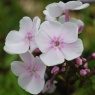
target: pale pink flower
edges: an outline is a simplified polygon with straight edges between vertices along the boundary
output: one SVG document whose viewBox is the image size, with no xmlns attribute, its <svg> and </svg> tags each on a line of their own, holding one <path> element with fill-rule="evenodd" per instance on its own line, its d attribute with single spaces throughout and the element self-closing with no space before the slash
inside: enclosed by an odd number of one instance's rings
<svg viewBox="0 0 95 95">
<path fill-rule="evenodd" d="M 78 34 L 82 33 L 82 32 L 84 25 L 84 24 L 81 20 L 73 18 L 69 18 L 69 22 L 71 22 L 77 25 L 78 27 Z M 63 23 L 67 22 L 65 20 L 65 15 L 63 15 L 59 17 L 58 21 L 63 24 Z"/>
<path fill-rule="evenodd" d="M 19 54 L 27 52 L 30 48 L 31 52 L 37 48 L 37 46 L 35 42 L 35 35 L 37 34 L 40 23 L 40 19 L 37 17 L 34 18 L 33 21 L 30 19 L 32 18 L 30 18 L 26 16 L 27 17 L 23 17 L 20 21 L 20 27 L 19 31 L 14 30 L 9 32 L 6 38 L 6 40 L 4 48 L 5 51 L 11 54 Z"/>
<path fill-rule="evenodd" d="M 28 92 L 32 94 L 36 94 L 40 93 L 44 86 L 45 81 L 44 80 L 44 76 L 46 68 L 46 65 L 41 61 L 39 57 L 34 58 L 32 54 L 29 53 L 31 52 L 27 52 L 23 54 L 20 54 L 20 56 L 23 61 L 24 62 L 16 61 L 12 62 L 11 64 L 11 68 L 14 74 L 19 77 L 18 80 L 18 84 L 24 89 Z"/>
<path fill-rule="evenodd" d="M 36 36 L 36 40 L 38 47 L 42 52 L 42 55 L 41 53 L 40 57 L 44 63 L 48 66 L 51 66 L 63 63 L 64 61 L 64 59 L 69 60 L 73 60 L 75 58 L 79 57 L 82 53 L 83 49 L 83 45 L 81 40 L 79 39 L 78 38 L 78 27 L 74 24 L 70 22 L 65 22 L 67 23 L 62 24 L 56 21 L 46 21 L 42 23 L 38 34 Z"/>
<path fill-rule="evenodd" d="M 80 1 L 70 1 L 66 3 L 60 1 L 59 3 L 52 3 L 48 5 L 47 5 L 46 9 L 49 13 L 51 16 L 56 17 L 60 16 L 62 13 L 70 10 L 78 10 L 83 9 L 88 7 L 90 5 L 88 3 L 82 4 L 82 2 Z"/>
</svg>

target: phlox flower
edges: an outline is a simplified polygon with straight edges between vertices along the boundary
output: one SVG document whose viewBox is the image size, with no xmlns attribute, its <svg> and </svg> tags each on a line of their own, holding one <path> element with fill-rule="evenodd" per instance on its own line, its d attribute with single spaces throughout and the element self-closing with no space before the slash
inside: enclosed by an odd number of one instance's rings
<svg viewBox="0 0 95 95">
<path fill-rule="evenodd" d="M 82 2 L 80 1 L 70 1 L 66 3 L 60 1 L 59 3 L 52 3 L 46 6 L 46 10 L 48 11 L 51 16 L 56 17 L 60 16 L 62 13 L 70 10 L 78 10 L 83 9 L 88 7 L 90 5 L 88 3 L 82 4 Z"/>
<path fill-rule="evenodd" d="M 36 40 L 38 47 L 42 52 L 42 55 L 41 53 L 40 57 L 44 63 L 48 66 L 52 66 L 63 63 L 65 59 L 68 60 L 73 60 L 75 58 L 79 57 L 82 53 L 83 49 L 83 45 L 81 40 L 79 39 L 78 38 L 78 29 L 77 25 L 73 24 L 75 23 L 70 22 L 66 22 L 63 24 L 60 23 L 56 21 L 46 21 L 41 24 L 39 32 L 36 36 Z"/>
<path fill-rule="evenodd" d="M 46 65 L 41 61 L 39 57 L 34 58 L 32 54 L 29 53 L 31 52 L 27 52 L 23 54 L 20 54 L 20 56 L 23 61 L 24 62 L 16 61 L 12 62 L 11 65 L 11 69 L 13 73 L 17 76 L 18 76 L 18 83 L 20 86 L 21 87 L 27 91 L 28 92 L 32 94 L 36 94 L 40 93 L 44 86 L 45 81 L 44 80 L 44 76 L 46 68 Z"/>
<path fill-rule="evenodd" d="M 77 25 L 78 27 L 78 34 L 82 33 L 82 32 L 84 25 L 84 24 L 81 20 L 73 18 L 69 18 L 69 22 L 71 22 Z M 63 23 L 67 22 L 65 20 L 65 15 L 63 15 L 59 17 L 58 21 L 63 24 Z"/>
<path fill-rule="evenodd" d="M 28 51 L 30 49 L 31 52 L 37 48 L 37 46 L 35 42 L 35 35 L 37 34 L 40 23 L 40 19 L 37 17 L 34 18 L 33 21 L 30 19 L 32 18 L 30 18 L 26 16 L 27 17 L 23 17 L 20 21 L 20 27 L 19 31 L 14 30 L 9 32 L 6 38 L 6 40 L 4 48 L 5 51 L 11 54 L 19 54 L 24 53 Z"/>
</svg>

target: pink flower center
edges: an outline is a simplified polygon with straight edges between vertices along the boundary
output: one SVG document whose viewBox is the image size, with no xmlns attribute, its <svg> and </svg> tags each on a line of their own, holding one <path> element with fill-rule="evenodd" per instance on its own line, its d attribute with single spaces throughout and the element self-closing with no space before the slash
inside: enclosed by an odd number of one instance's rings
<svg viewBox="0 0 95 95">
<path fill-rule="evenodd" d="M 32 39 L 32 33 L 28 32 L 26 35 L 26 37 L 30 42 Z"/>
<path fill-rule="evenodd" d="M 51 40 L 50 45 L 51 43 L 51 47 L 49 48 L 63 48 L 64 47 L 64 43 L 62 38 L 59 36 L 60 37 L 55 37 Z"/>
<path fill-rule="evenodd" d="M 59 43 L 61 42 L 57 41 L 53 44 L 57 47 L 61 44 Z"/>
<path fill-rule="evenodd" d="M 36 68 L 32 68 L 31 66 L 32 65 L 28 66 L 27 70 L 29 71 L 31 75 L 36 73 L 37 69 Z"/>
<path fill-rule="evenodd" d="M 28 44 L 30 44 L 33 39 L 33 36 L 31 32 L 27 32 L 27 34 L 26 34 L 24 39 L 26 44 L 30 43 Z"/>
</svg>

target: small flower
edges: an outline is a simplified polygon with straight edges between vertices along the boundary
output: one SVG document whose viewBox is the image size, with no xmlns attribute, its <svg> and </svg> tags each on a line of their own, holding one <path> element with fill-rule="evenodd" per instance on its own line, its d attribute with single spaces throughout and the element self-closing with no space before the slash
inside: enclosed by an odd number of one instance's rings
<svg viewBox="0 0 95 95">
<path fill-rule="evenodd" d="M 77 25 L 78 27 L 78 34 L 82 33 L 83 27 L 84 27 L 84 23 L 80 20 L 74 18 L 70 18 L 69 21 L 70 22 L 71 22 Z M 63 24 L 64 22 L 65 24 L 65 15 L 61 16 L 60 16 L 58 21 Z"/>
<path fill-rule="evenodd" d="M 34 18 L 33 21 L 28 17 L 23 17 L 20 21 L 20 30 L 19 31 L 15 31 L 15 30 L 9 32 L 6 38 L 6 40 L 4 48 L 5 51 L 11 54 L 19 54 L 27 52 L 30 48 L 31 52 L 37 48 L 37 46 L 35 42 L 35 35 L 37 34 L 40 23 L 40 19 L 37 17 Z"/>
<path fill-rule="evenodd" d="M 48 80 L 44 86 L 43 91 L 42 89 L 42 93 L 49 93 L 49 94 L 54 92 L 56 88 L 56 85 L 54 85 L 58 82 L 56 81 L 54 81 L 52 85 L 50 82 L 50 80 Z"/>
<path fill-rule="evenodd" d="M 18 80 L 18 84 L 24 89 L 28 92 L 32 94 L 36 94 L 40 93 L 44 86 L 44 81 L 45 83 L 44 78 L 44 76 L 46 68 L 46 65 L 41 61 L 39 57 L 34 58 L 33 55 L 28 52 L 27 52 L 23 54 L 20 54 L 20 56 L 23 61 L 24 62 L 16 61 L 12 62 L 11 65 L 11 69 L 15 75 L 19 77 Z"/>
<path fill-rule="evenodd" d="M 83 45 L 81 40 L 79 39 L 78 38 L 78 27 L 74 24 L 70 22 L 65 22 L 67 23 L 62 24 L 56 21 L 47 21 L 43 22 L 40 28 L 39 32 L 36 36 L 36 40 L 38 47 L 42 52 L 43 54 L 40 55 L 40 57 L 44 63 L 48 66 L 52 66 L 63 63 L 64 61 L 64 59 L 69 60 L 73 60 L 75 58 L 79 57 L 82 53 L 83 49 Z"/>
<path fill-rule="evenodd" d="M 70 1 L 66 3 L 60 1 L 59 3 L 52 3 L 47 6 L 46 9 L 49 13 L 51 16 L 56 17 L 60 16 L 64 11 L 65 14 L 66 11 L 73 10 L 78 10 L 83 9 L 88 7 L 90 5 L 88 3 L 82 4 L 82 2 L 80 1 Z"/>
</svg>

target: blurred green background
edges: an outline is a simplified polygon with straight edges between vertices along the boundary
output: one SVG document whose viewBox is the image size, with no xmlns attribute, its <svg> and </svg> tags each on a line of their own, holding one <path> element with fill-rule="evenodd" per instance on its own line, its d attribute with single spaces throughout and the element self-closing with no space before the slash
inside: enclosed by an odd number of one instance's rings
<svg viewBox="0 0 95 95">
<path fill-rule="evenodd" d="M 5 52 L 4 53 L 3 47 L 5 42 L 5 38 L 7 34 L 8 34 L 10 30 L 19 30 L 19 22 L 22 17 L 27 16 L 31 17 L 32 19 L 35 16 L 39 16 L 43 23 L 44 19 L 43 10 L 44 10 L 46 5 L 53 2 L 57 2 L 60 0 L 0 0 L 0 95 L 30 95 L 30 94 L 26 92 L 22 89 L 19 86 L 17 82 L 17 77 L 11 72 L 10 67 L 10 63 L 13 61 L 18 59 L 18 55 L 10 55 Z M 92 3 L 89 8 L 83 10 L 71 12 L 71 16 L 74 17 L 81 19 L 85 24 L 85 26 L 83 32 L 79 37 L 83 40 L 84 45 L 84 49 L 83 56 L 85 57 L 92 53 L 93 52 L 95 52 L 95 4 L 93 3 Z M 91 78 L 92 84 L 88 84 L 83 87 L 84 88 L 77 89 L 75 93 L 72 95 L 93 95 L 90 93 L 94 93 L 92 94 L 95 95 L 95 78 L 94 76 Z M 95 61 L 91 61 L 90 63 L 89 61 L 89 67 L 92 68 L 95 66 Z M 61 95 L 59 94 L 51 94 L 54 95 Z"/>
</svg>

